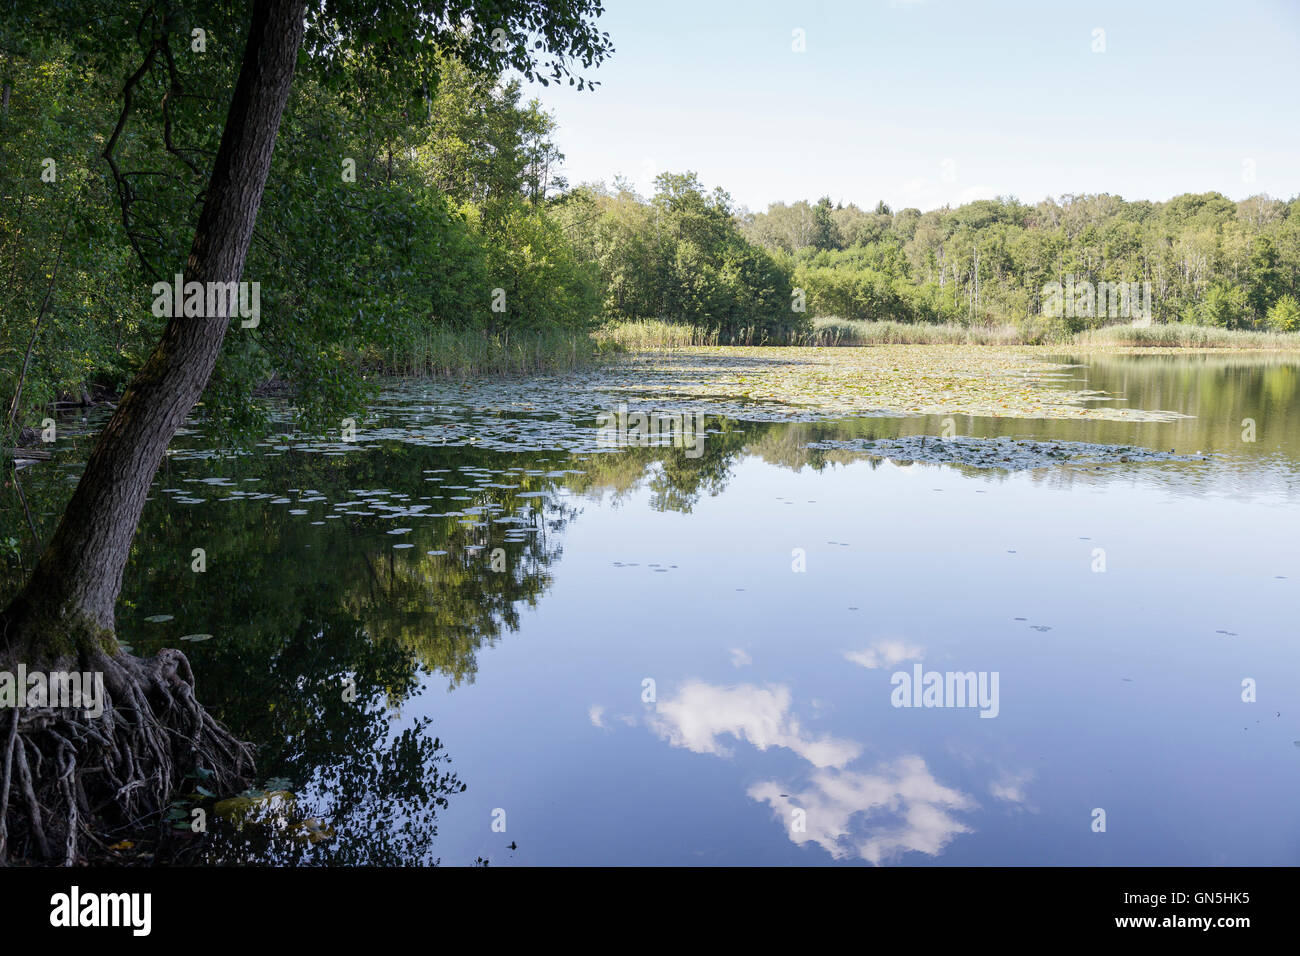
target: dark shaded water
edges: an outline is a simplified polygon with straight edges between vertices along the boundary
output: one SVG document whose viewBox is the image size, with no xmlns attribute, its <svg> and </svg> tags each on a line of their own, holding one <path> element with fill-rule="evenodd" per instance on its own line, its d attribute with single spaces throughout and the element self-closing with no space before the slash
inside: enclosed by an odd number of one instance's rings
<svg viewBox="0 0 1300 956">
<path fill-rule="evenodd" d="M 260 791 L 214 814 L 207 859 L 267 862 L 507 864 L 1294 864 L 1300 861 L 1300 633 L 1300 365 L 1280 358 L 1091 357 L 1060 380 L 1133 408 L 1170 410 L 1189 417 L 1157 423 L 890 418 L 787 424 L 710 419 L 699 459 L 671 446 L 609 450 L 594 438 L 598 407 L 548 385 L 401 387 L 387 394 L 352 443 L 288 437 L 233 457 L 208 452 L 201 429 L 178 440 L 146 512 L 119 608 L 119 634 L 139 653 L 180 645 L 194 663 L 201 699 L 260 748 Z M 1061 466 L 1015 473 L 884 461 L 804 447 L 811 441 L 944 433 L 1093 442 L 1204 454 L 1205 461 Z M 996 698 L 985 706 L 897 707 L 893 674 L 932 671 L 996 675 Z M 37 523 L 76 471 L 70 464 L 22 472 Z M 205 549 L 206 571 L 192 571 L 193 548 Z"/>
</svg>

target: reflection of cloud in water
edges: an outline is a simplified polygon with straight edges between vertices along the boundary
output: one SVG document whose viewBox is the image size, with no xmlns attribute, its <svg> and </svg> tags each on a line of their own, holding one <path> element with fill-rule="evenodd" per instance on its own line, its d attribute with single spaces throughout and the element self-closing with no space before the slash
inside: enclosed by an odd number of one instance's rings
<svg viewBox="0 0 1300 956">
<path fill-rule="evenodd" d="M 749 798 L 769 804 L 795 844 L 815 842 L 837 859 L 856 855 L 874 864 L 886 862 L 909 850 L 937 856 L 956 835 L 972 831 L 949 811 L 974 809 L 977 805 L 966 795 L 937 782 L 920 756 L 908 755 L 880 767 L 872 774 L 821 769 L 812 776 L 810 788 L 799 793 L 769 781 L 749 787 Z M 798 832 L 792 826 L 792 809 L 806 810 L 806 832 Z"/>
<path fill-rule="evenodd" d="M 671 744 L 694 752 L 729 756 L 719 739 L 725 734 L 748 742 L 761 751 L 773 747 L 787 748 L 817 767 L 804 791 L 770 781 L 754 784 L 746 793 L 752 800 L 768 803 L 794 843 L 817 843 L 837 860 L 856 856 L 878 865 L 909 851 L 936 856 L 958 835 L 972 830 L 952 814 L 978 808 L 970 796 L 937 782 L 920 756 L 905 755 L 865 773 L 843 769 L 861 754 L 862 747 L 854 741 L 826 736 L 815 738 L 805 733 L 791 711 L 791 693 L 785 686 L 720 686 L 692 680 L 683 685 L 675 696 L 661 700 L 648 720 L 652 729 Z M 1022 798 L 1021 779 L 1007 779 L 995 794 L 1000 799 Z M 792 825 L 794 809 L 806 810 L 805 828 L 797 832 Z M 895 653 L 880 643 L 874 646 L 885 660 Z M 898 643 L 903 653 L 913 650 Z"/>
<path fill-rule="evenodd" d="M 661 701 L 649 721 L 653 729 L 671 744 L 695 752 L 726 756 L 728 752 L 717 739 L 726 734 L 750 743 L 759 750 L 781 747 L 791 750 L 817 767 L 840 767 L 857 757 L 862 749 L 854 742 L 825 736 L 815 739 L 804 734 L 796 718 L 789 713 L 791 702 L 789 690 L 783 686 L 763 687 L 748 684 L 725 688 L 693 680 L 684 685 L 675 697 Z"/>
<path fill-rule="evenodd" d="M 1032 810 L 1028 804 L 1024 786 L 1033 778 L 1033 771 L 1026 770 L 1018 773 L 1004 772 L 1001 776 L 990 783 L 989 791 L 992 796 L 999 800 L 1023 806 Z"/>
<path fill-rule="evenodd" d="M 900 640 L 883 640 L 872 643 L 866 650 L 845 653 L 845 659 L 869 669 L 877 669 L 885 667 L 891 667 L 908 660 L 921 660 L 925 652 L 922 647 L 907 644 Z"/>
</svg>

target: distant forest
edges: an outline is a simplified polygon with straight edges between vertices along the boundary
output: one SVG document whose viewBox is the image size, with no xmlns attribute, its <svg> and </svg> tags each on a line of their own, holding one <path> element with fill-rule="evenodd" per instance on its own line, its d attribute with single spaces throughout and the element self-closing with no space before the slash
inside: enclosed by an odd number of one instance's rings
<svg viewBox="0 0 1300 956">
<path fill-rule="evenodd" d="M 931 212 L 801 201 L 750 214 L 691 173 L 661 174 L 650 197 L 625 185 L 572 185 L 563 179 L 553 117 L 524 97 L 519 82 L 472 71 L 443 54 L 437 87 L 413 98 L 369 99 L 305 78 L 293 88 L 244 276 L 261 284 L 261 325 L 228 337 L 204 402 L 236 420 L 255 416 L 250 387 L 273 377 L 314 384 L 303 416 L 356 405 L 367 370 L 411 367 L 399 357 L 467 338 L 509 343 L 546 335 L 581 338 L 604 323 L 654 318 L 714 332 L 719 340 L 790 341 L 819 317 L 916 323 L 1014 324 L 1043 339 L 1115 320 L 1108 316 L 1046 314 L 1042 289 L 1051 282 L 1149 282 L 1153 322 L 1286 331 L 1300 330 L 1300 203 L 1255 196 L 1237 203 L 1213 192 L 1156 203 L 1106 195 L 1068 196 L 1027 205 L 1014 199 L 983 200 Z M 114 69 L 87 66 L 58 44 L 29 41 L 0 49 L 0 316 L 0 394 L 7 403 L 6 427 L 31 423 L 53 398 L 120 389 L 156 341 L 164 320 L 151 315 L 152 287 L 183 263 L 197 210 L 193 198 L 220 129 L 221 101 L 197 97 L 168 103 L 164 78 L 147 75 L 108 164 L 103 155 L 119 117 L 121 88 L 131 50 Z M 185 67 L 224 89 L 236 57 L 192 56 Z"/>
</svg>

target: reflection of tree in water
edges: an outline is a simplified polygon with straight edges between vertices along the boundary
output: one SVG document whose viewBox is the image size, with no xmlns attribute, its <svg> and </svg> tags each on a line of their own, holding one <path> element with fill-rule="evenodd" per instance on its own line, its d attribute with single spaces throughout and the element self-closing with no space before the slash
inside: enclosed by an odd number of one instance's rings
<svg viewBox="0 0 1300 956">
<path fill-rule="evenodd" d="M 709 427 L 718 431 L 704 434 L 700 458 L 687 457 L 687 449 L 668 446 L 632 446 L 617 452 L 591 455 L 580 462 L 585 473 L 564 482 L 575 493 L 596 494 L 612 491 L 616 501 L 630 494 L 645 481 L 651 493 L 650 506 L 657 511 L 690 512 L 703 494 L 717 495 L 724 489 L 732 468 L 756 436 L 775 426 L 770 424 L 740 423 L 725 419 L 709 419 Z"/>
<path fill-rule="evenodd" d="M 0 453 L 0 470 L 3 474 L 0 484 L 0 607 L 5 606 L 24 584 L 47 539 L 53 532 L 75 486 L 70 479 L 80 472 L 79 464 L 73 472 L 64 464 L 63 456 L 79 462 L 88 454 L 96 436 L 97 420 L 84 415 L 60 414 L 59 419 L 59 460 L 18 467 Z"/>
<path fill-rule="evenodd" d="M 716 422 L 717 434 L 706 434 L 701 445 L 701 456 L 688 459 L 685 448 L 661 448 L 660 466 L 652 475 L 648 484 L 652 494 L 651 505 L 655 510 L 690 513 L 702 494 L 716 496 L 724 490 L 732 467 L 756 433 L 760 433 L 771 426 L 742 425 L 726 420 Z"/>
<path fill-rule="evenodd" d="M 294 804 L 286 807 L 280 798 L 263 798 L 241 807 L 232 818 L 209 809 L 211 834 L 198 861 L 213 864 L 243 863 L 361 865 L 435 864 L 436 813 L 467 786 L 454 773 L 441 741 L 429 732 L 430 720 L 422 718 L 399 730 L 390 721 L 394 704 L 419 693 L 417 668 L 410 651 L 397 645 L 374 642 L 346 615 L 324 611 L 327 617 L 307 617 L 294 632 L 264 632 L 259 647 L 229 645 L 204 663 L 205 693 L 216 693 L 223 718 L 238 732 L 258 742 L 259 770 L 270 780 L 265 789 L 284 787 L 294 793 Z M 355 699 L 345 700 L 347 687 L 355 685 Z"/>
<path fill-rule="evenodd" d="M 550 492 L 629 494 L 643 487 L 654 510 L 689 513 L 702 496 L 721 493 L 735 464 L 752 454 L 785 468 L 823 468 L 839 461 L 839 453 L 809 452 L 805 443 L 827 433 L 884 434 L 927 428 L 927 421 L 863 420 L 851 423 L 786 425 L 713 421 L 697 459 L 678 447 L 642 447 L 574 457 L 552 451 L 510 454 L 385 442 L 383 449 L 335 457 L 301 453 L 201 463 L 174 462 L 157 487 L 181 487 L 208 498 L 199 506 L 177 505 L 154 492 L 124 586 L 120 633 L 139 653 L 178 645 L 189 653 L 204 700 L 237 734 L 256 743 L 263 790 L 291 790 L 293 805 L 274 799 L 249 804 L 258 822 L 238 827 L 207 803 L 211 838 L 189 841 L 182 859 L 211 863 L 392 864 L 436 862 L 437 813 L 465 788 L 429 718 L 401 719 L 400 708 L 419 693 L 422 673 L 435 672 L 453 688 L 476 677 L 479 650 L 520 627 L 520 604 L 535 606 L 551 584 L 564 530 L 579 511 Z M 357 507 L 375 516 L 342 515 L 321 527 L 310 524 L 341 502 L 365 499 L 414 506 L 422 495 L 445 497 L 428 503 L 429 512 L 480 510 L 468 516 L 403 515 L 388 522 L 369 504 Z M 183 481 L 221 475 L 241 489 L 305 496 L 310 488 L 326 499 L 308 516 L 263 501 L 226 501 L 229 491 Z M 34 517 L 57 510 L 65 472 L 41 469 L 24 485 Z M 515 515 L 528 521 L 528 534 L 512 534 L 494 518 Z M 202 546 L 209 557 L 205 574 L 190 571 L 190 549 Z M 24 512 L 13 508 L 3 523 L 21 534 Z M 180 634 L 213 634 L 210 642 L 177 644 Z M 143 618 L 160 612 L 176 615 L 170 624 L 147 624 Z M 499 546 L 506 556 L 501 570 L 493 570 L 492 551 Z M 355 681 L 355 700 L 343 699 L 347 680 Z M 409 526 L 400 537 L 383 532 Z"/>
<path fill-rule="evenodd" d="M 786 469 L 821 468 L 857 458 L 846 452 L 808 451 L 806 442 L 822 437 L 886 437 L 938 431 L 934 417 L 787 425 L 711 421 L 698 459 L 675 447 L 639 447 L 566 459 L 558 452 L 505 454 L 397 443 L 338 457 L 301 453 L 200 463 L 168 462 L 156 487 L 190 487 L 209 500 L 194 508 L 175 504 L 155 490 L 128 566 L 119 619 L 119 635 L 141 653 L 176 645 L 188 652 L 203 700 L 239 735 L 256 743 L 263 784 L 276 777 L 296 795 L 296 806 L 265 814 L 275 819 L 237 829 L 206 803 L 213 839 L 189 843 L 184 858 L 212 862 L 383 864 L 435 862 L 436 813 L 465 788 L 428 719 L 401 721 L 398 710 L 419 692 L 421 670 L 435 671 L 453 687 L 475 678 L 479 648 L 520 627 L 519 603 L 535 605 L 550 585 L 563 531 L 577 509 L 526 494 L 560 488 L 581 494 L 613 490 L 616 498 L 647 487 L 652 509 L 689 513 L 702 495 L 722 492 L 733 466 L 749 453 Z M 1142 381 L 1131 364 L 1097 362 L 1088 385 L 1128 392 L 1134 407 L 1174 407 L 1179 388 L 1191 389 L 1196 418 L 1156 427 L 1181 449 L 1223 447 L 1270 454 L 1296 433 L 1295 366 L 1185 368 L 1186 362 Z M 453 494 L 428 481 L 428 470 L 468 466 L 539 471 L 495 480 L 518 488 L 474 488 L 453 492 L 474 500 L 435 502 L 430 511 L 502 506 L 474 518 L 414 516 L 397 520 L 413 530 L 402 538 L 388 538 L 389 521 L 344 516 L 320 528 L 265 501 L 222 501 L 227 492 L 181 481 L 219 475 L 258 491 L 319 490 L 329 506 L 355 497 L 352 489 L 388 489 L 411 496 Z M 21 583 L 23 559 L 51 529 L 72 485 L 60 462 L 33 467 L 7 476 L 0 511 L 0 546 L 14 539 L 21 550 L 0 547 L 0 592 Z M 980 421 L 985 432 L 1115 442 L 1130 423 Z M 1239 422 L 1249 416 L 1268 422 L 1268 442 L 1243 447 Z M 517 541 L 493 517 L 527 513 L 535 530 Z M 206 574 L 190 572 L 190 552 L 199 546 L 209 554 Z M 492 571 L 491 551 L 498 546 L 506 552 L 504 571 Z M 169 624 L 145 624 L 143 617 L 161 612 L 176 615 Z M 177 644 L 180 634 L 214 634 L 204 643 Z M 446 484 L 474 484 L 462 471 L 450 471 Z M 356 699 L 343 700 L 346 680 L 355 681 Z M 548 477 L 543 473 L 577 468 L 584 474 Z M 394 551 L 397 540 L 415 547 Z"/>
<path fill-rule="evenodd" d="M 342 591 L 340 605 L 363 622 L 371 639 L 405 646 L 429 669 L 448 676 L 451 688 L 475 679 L 478 649 L 495 645 L 503 630 L 514 632 L 520 627 L 519 604 L 534 606 L 553 582 L 549 567 L 562 554 L 558 535 L 577 510 L 561 503 L 546 503 L 530 513 L 532 533 L 522 540 L 506 540 L 493 534 L 490 516 L 485 529 L 457 521 L 446 521 L 432 540 L 417 534 L 413 550 L 364 551 L 358 562 L 365 571 L 361 579 Z M 506 505 L 503 514 L 512 510 L 510 501 L 499 491 L 491 495 L 479 494 L 471 508 L 493 502 Z M 504 553 L 504 570 L 493 570 L 493 551 L 499 547 Z M 427 555 L 426 550 L 447 551 L 442 555 Z"/>
<path fill-rule="evenodd" d="M 211 500 L 202 507 L 165 506 L 149 509 L 124 589 L 123 638 L 145 653 L 174 642 L 179 633 L 210 633 L 211 641 L 185 645 L 209 708 L 239 735 L 258 744 L 258 769 L 266 791 L 291 790 L 295 804 L 279 796 L 243 802 L 256 822 L 238 827 L 208 807 L 213 839 L 186 850 L 208 862 L 386 864 L 435 862 L 436 812 L 464 788 L 426 718 L 396 729 L 400 705 L 419 692 L 421 672 L 439 672 L 456 685 L 475 676 L 477 649 L 519 626 L 518 603 L 535 604 L 551 582 L 550 565 L 560 556 L 559 538 L 576 510 L 562 503 L 518 495 L 555 488 L 555 478 L 510 476 L 521 487 L 457 490 L 472 501 L 440 503 L 459 511 L 495 503 L 502 509 L 472 518 L 411 516 L 388 522 L 340 517 L 327 532 L 264 501 Z M 234 461 L 164 476 L 163 486 L 218 472 L 242 488 L 244 477 L 258 477 L 257 490 L 314 489 L 333 503 L 356 499 L 355 489 L 392 489 L 410 496 L 439 493 L 424 481 L 429 469 L 448 466 L 448 451 L 401 447 L 380 455 L 339 457 L 295 455 L 252 462 Z M 509 536 L 492 518 L 513 513 L 527 518 L 530 534 Z M 205 574 L 190 571 L 189 548 L 202 545 L 209 555 Z M 176 615 L 175 625 L 146 624 L 140 618 L 161 611 Z M 504 570 L 493 571 L 491 551 L 499 546 L 505 553 Z M 412 530 L 396 539 L 382 533 L 396 524 Z M 471 462 L 502 469 L 502 457 Z M 528 468 L 536 462 L 512 457 L 506 464 Z M 348 680 L 355 682 L 355 700 L 343 699 Z M 462 449 L 454 464 L 472 464 Z M 469 483 L 452 471 L 448 483 Z M 396 541 L 413 544 L 410 549 L 393 550 Z"/>
<path fill-rule="evenodd" d="M 314 489 L 332 504 L 355 498 L 355 489 L 395 489 L 414 498 L 422 492 L 451 494 L 424 482 L 430 470 L 476 465 L 541 472 L 614 464 L 620 480 L 635 485 L 650 474 L 657 507 L 687 510 L 703 490 L 719 491 L 745 437 L 738 431 L 706 441 L 702 459 L 686 459 L 682 449 L 646 448 L 559 465 L 558 453 L 502 455 L 398 445 L 371 454 L 334 457 L 302 454 L 168 464 L 155 487 L 189 487 L 208 500 L 193 508 L 158 499 L 147 508 L 123 588 L 122 639 L 146 654 L 168 645 L 185 648 L 211 711 L 243 738 L 256 742 L 263 791 L 290 790 L 293 796 L 244 799 L 242 828 L 207 803 L 210 839 L 179 838 L 175 859 L 206 863 L 383 864 L 435 862 L 436 812 L 465 789 L 427 718 L 395 729 L 391 717 L 418 692 L 420 671 L 437 671 L 455 686 L 475 677 L 478 649 L 520 626 L 519 603 L 535 605 L 552 581 L 550 567 L 561 556 L 560 535 L 578 510 L 562 502 L 520 495 L 557 490 L 558 478 L 514 473 L 498 483 L 520 487 L 458 489 L 472 501 L 434 504 L 457 511 L 499 505 L 472 518 L 411 516 L 397 521 L 413 530 L 399 539 L 414 546 L 398 551 L 375 519 L 338 518 L 326 532 L 266 501 L 228 501 L 229 490 L 184 483 L 187 478 L 225 477 L 237 488 L 282 494 L 291 489 Z M 63 491 L 52 468 L 34 480 L 35 508 L 54 511 Z M 527 515 L 529 534 L 507 536 L 495 516 Z M 199 575 L 189 568 L 194 546 L 207 552 L 207 570 Z M 566 488 L 590 487 L 599 475 L 567 475 Z M 213 634 L 208 642 L 177 645 L 180 634 Z M 161 612 L 174 615 L 173 623 L 147 624 L 142 618 Z M 470 484 L 462 471 L 445 472 L 446 484 Z M 492 549 L 505 551 L 504 570 L 492 571 Z M 355 700 L 344 701 L 345 681 L 355 682 Z"/>
</svg>

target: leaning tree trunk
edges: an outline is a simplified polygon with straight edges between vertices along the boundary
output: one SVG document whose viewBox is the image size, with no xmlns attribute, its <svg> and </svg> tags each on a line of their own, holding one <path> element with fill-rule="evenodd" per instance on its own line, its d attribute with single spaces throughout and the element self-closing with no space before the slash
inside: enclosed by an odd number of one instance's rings
<svg viewBox="0 0 1300 956">
<path fill-rule="evenodd" d="M 0 711 L 0 858 L 18 852 L 13 824 L 23 829 L 27 847 L 36 855 L 72 860 L 88 815 L 106 815 L 128 820 L 163 807 L 189 767 L 208 765 L 218 783 L 234 786 L 251 770 L 248 747 L 231 737 L 193 700 L 190 668 L 181 652 L 168 649 L 149 661 L 121 654 L 113 636 L 114 610 L 133 536 L 151 483 L 170 440 L 206 388 L 228 327 L 228 317 L 170 318 L 156 349 L 128 386 L 114 415 L 100 436 L 59 525 L 24 589 L 0 617 L 0 663 L 19 661 L 103 672 L 112 707 L 93 722 L 73 711 L 55 712 L 15 709 L 12 718 Z M 184 275 L 185 282 L 238 282 L 241 277 L 304 30 L 305 0 L 256 0 L 244 55 Z"/>
</svg>

